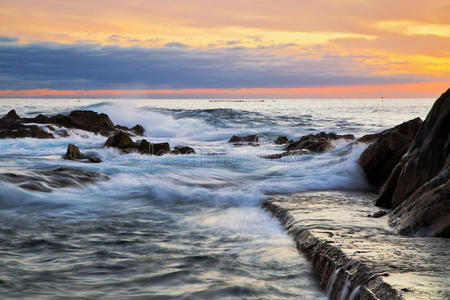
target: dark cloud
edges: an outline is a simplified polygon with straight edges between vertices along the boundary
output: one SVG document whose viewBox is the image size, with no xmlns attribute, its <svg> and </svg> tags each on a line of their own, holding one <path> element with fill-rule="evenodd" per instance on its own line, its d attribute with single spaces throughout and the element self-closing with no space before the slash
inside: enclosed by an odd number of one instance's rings
<svg viewBox="0 0 450 300">
<path fill-rule="evenodd" d="M 0 35 L 0 42 L 16 42 L 20 40 L 16 37 L 12 37 L 8 36 Z"/>
<path fill-rule="evenodd" d="M 189 46 L 179 42 L 170 42 L 165 45 L 166 47 L 175 48 L 189 48 Z"/>
<path fill-rule="evenodd" d="M 409 74 L 397 75 L 375 75 L 376 70 L 363 66 L 360 60 L 365 58 L 334 55 L 323 55 L 319 57 L 299 53 L 294 56 L 281 56 L 270 49 L 263 49 L 239 47 L 202 50 L 193 48 L 176 48 L 166 47 L 158 48 L 103 46 L 91 44 L 68 44 L 46 43 L 22 44 L 0 44 L 0 89 L 33 89 L 38 88 L 61 89 L 108 89 L 161 88 L 179 89 L 184 88 L 221 88 L 290 87 L 336 85 L 379 84 L 424 81 L 431 79 L 420 75 Z"/>
</svg>

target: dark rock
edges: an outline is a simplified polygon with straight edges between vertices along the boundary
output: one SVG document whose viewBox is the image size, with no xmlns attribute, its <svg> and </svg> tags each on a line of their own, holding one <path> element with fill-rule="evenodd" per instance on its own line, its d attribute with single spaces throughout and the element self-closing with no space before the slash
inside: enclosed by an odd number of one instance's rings
<svg viewBox="0 0 450 300">
<path fill-rule="evenodd" d="M 233 135 L 228 142 L 233 143 L 257 143 L 259 140 L 258 136 L 254 135 L 243 136 L 239 136 Z"/>
<path fill-rule="evenodd" d="M 331 141 L 340 139 L 353 140 L 354 136 L 350 134 L 348 135 L 338 135 L 334 133 L 329 133 L 321 132 L 317 134 L 312 134 L 301 137 L 298 141 L 291 143 L 285 147 L 285 150 L 290 151 L 295 150 L 306 149 L 310 151 L 315 153 L 319 153 L 329 151 L 333 149 L 334 147 L 331 142 Z"/>
<path fill-rule="evenodd" d="M 115 127 L 113 123 L 107 115 L 102 113 L 99 114 L 96 112 L 88 110 L 74 110 L 67 116 L 59 114 L 51 117 L 47 117 L 41 114 L 34 118 L 24 118 L 20 120 L 25 123 L 53 124 L 59 126 L 67 128 L 71 128 L 80 129 L 104 135 L 108 135 L 114 131 Z"/>
<path fill-rule="evenodd" d="M 365 143 L 371 143 L 375 142 L 378 138 L 382 136 L 383 132 L 379 132 L 379 133 L 372 134 L 368 134 L 361 137 L 357 139 L 358 142 Z"/>
<path fill-rule="evenodd" d="M 144 133 L 145 132 L 145 128 L 142 126 L 138 124 L 131 128 L 131 132 L 132 131 L 136 134 L 140 136 L 142 136 Z"/>
<path fill-rule="evenodd" d="M 19 173 L 0 173 L 0 181 L 16 184 L 22 188 L 25 189 L 43 192 L 50 192 L 54 189 L 58 188 L 73 187 L 80 187 L 86 184 L 109 179 L 109 177 L 101 173 L 83 170 L 67 168 L 60 168 L 53 170 L 46 170 L 42 171 L 38 170 L 34 171 L 22 171 Z"/>
<path fill-rule="evenodd" d="M 400 233 L 409 235 L 450 237 L 450 89 L 437 99 L 418 132 L 406 154 L 392 172 L 381 190 L 381 194 L 376 203 L 377 205 L 394 209 L 390 222 Z"/>
<path fill-rule="evenodd" d="M 289 141 L 287 137 L 285 136 L 281 136 L 277 138 L 274 143 L 280 145 L 289 143 Z"/>
<path fill-rule="evenodd" d="M 91 155 L 85 155 L 81 153 L 78 147 L 72 144 L 69 144 L 67 150 L 66 154 L 63 159 L 72 160 L 94 163 L 99 163 L 103 161 L 99 158 L 95 156 Z"/>
<path fill-rule="evenodd" d="M 136 146 L 128 134 L 122 131 L 120 131 L 108 139 L 107 140 L 104 146 L 108 147 L 112 147 L 121 149 L 130 148 L 136 148 Z"/>
<path fill-rule="evenodd" d="M 115 125 L 115 128 L 119 130 L 125 131 L 129 131 L 130 129 L 128 127 L 120 125 Z"/>
<path fill-rule="evenodd" d="M 72 144 L 69 144 L 67 150 L 66 154 L 64 157 L 64 159 L 71 160 L 75 160 L 82 159 L 83 157 L 78 147 Z"/>
<path fill-rule="evenodd" d="M 161 155 L 170 153 L 171 149 L 169 143 L 152 143 L 151 146 L 151 153 L 154 155 L 162 156 Z"/>
<path fill-rule="evenodd" d="M 403 123 L 390 129 L 383 131 L 374 143 L 369 146 L 361 155 L 358 161 L 364 171 L 369 182 L 370 183 L 376 186 L 381 186 L 389 176 L 396 165 L 406 152 L 419 129 L 422 123 L 421 118 L 417 118 Z"/>
<path fill-rule="evenodd" d="M 76 127 L 77 128 L 102 134 L 103 135 L 107 135 L 114 130 L 114 124 L 106 114 L 102 113 L 99 114 L 93 111 L 85 111 L 78 110 L 72 111 L 69 115 L 69 119 L 73 122 Z"/>
<path fill-rule="evenodd" d="M 194 149 L 190 147 L 186 146 L 176 146 L 172 152 L 170 153 L 175 154 L 194 154 L 196 153 Z"/>
<path fill-rule="evenodd" d="M 0 123 L 6 123 L 15 122 L 19 120 L 20 120 L 20 118 L 17 114 L 15 110 L 10 110 L 5 116 L 0 119 Z"/>
<path fill-rule="evenodd" d="M 107 139 L 107 140 L 104 146 L 109 147 L 117 148 L 121 150 L 125 153 L 131 153 L 135 152 L 143 154 L 161 155 L 169 153 L 171 151 L 169 143 L 150 143 L 145 139 L 141 141 L 133 142 L 129 135 L 122 130 L 111 137 Z"/>
<path fill-rule="evenodd" d="M 273 154 L 269 155 L 261 156 L 261 158 L 268 159 L 279 159 L 286 156 L 298 156 L 302 155 L 309 154 L 312 152 L 307 149 L 302 149 L 298 150 L 294 150 L 288 151 L 281 153 Z"/>
<path fill-rule="evenodd" d="M 26 137 L 43 139 L 48 138 L 54 138 L 54 136 L 46 131 L 42 128 L 38 126 L 34 125 L 25 125 L 20 123 L 20 118 L 14 110 L 10 110 L 4 117 L 0 118 L 0 139 L 9 138 L 26 138 Z"/>
<path fill-rule="evenodd" d="M 387 213 L 386 211 L 382 210 L 379 211 L 371 215 L 367 215 L 369 216 L 367 217 L 378 218 L 385 216 Z"/>
</svg>

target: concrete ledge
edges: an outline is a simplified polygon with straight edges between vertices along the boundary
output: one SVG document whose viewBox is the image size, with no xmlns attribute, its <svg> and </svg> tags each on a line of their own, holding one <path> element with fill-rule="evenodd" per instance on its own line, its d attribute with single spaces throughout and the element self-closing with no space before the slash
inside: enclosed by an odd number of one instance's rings
<svg viewBox="0 0 450 300">
<path fill-rule="evenodd" d="M 376 218 L 366 217 L 379 210 L 371 204 L 376 196 L 372 194 L 353 192 L 315 192 L 284 196 L 275 196 L 265 201 L 262 206 L 280 220 L 288 232 L 294 239 L 299 250 L 311 260 L 320 279 L 321 286 L 327 290 L 330 299 L 387 299 L 450 299 L 450 289 L 448 285 L 450 272 L 448 261 L 450 245 L 449 240 L 437 238 L 422 238 L 416 239 L 399 236 L 387 225 L 386 217 Z"/>
</svg>

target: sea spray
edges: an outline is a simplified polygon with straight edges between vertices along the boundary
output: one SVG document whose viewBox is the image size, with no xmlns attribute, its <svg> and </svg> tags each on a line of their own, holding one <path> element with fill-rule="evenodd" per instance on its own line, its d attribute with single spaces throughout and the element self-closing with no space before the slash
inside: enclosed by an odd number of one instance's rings
<svg viewBox="0 0 450 300">
<path fill-rule="evenodd" d="M 329 298 L 331 294 L 332 293 L 335 282 L 339 273 L 341 269 L 342 268 L 339 268 L 335 270 L 329 280 L 327 286 L 327 294 Z"/>
</svg>

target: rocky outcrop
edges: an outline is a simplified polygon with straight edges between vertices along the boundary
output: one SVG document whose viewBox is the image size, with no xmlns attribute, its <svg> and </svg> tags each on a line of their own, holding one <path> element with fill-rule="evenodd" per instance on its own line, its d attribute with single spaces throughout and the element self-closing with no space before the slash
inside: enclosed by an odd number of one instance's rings
<svg viewBox="0 0 450 300">
<path fill-rule="evenodd" d="M 87 110 L 78 110 L 72 111 L 68 116 L 60 114 L 48 117 L 44 115 L 40 114 L 33 118 L 20 118 L 14 110 L 12 110 L 0 120 L 1 127 L 0 132 L 0 138 L 19 138 L 23 137 L 46 138 L 54 138 L 52 134 L 44 130 L 42 126 L 32 125 L 27 125 L 31 123 L 44 124 L 50 124 L 69 129 L 79 129 L 88 131 L 107 136 L 109 136 L 119 130 L 125 130 L 130 133 L 143 136 L 145 129 L 141 125 L 137 125 L 131 128 L 119 125 L 114 125 L 108 115 Z M 46 127 L 59 136 L 68 136 L 66 131 L 57 130 L 51 126 Z"/>
<path fill-rule="evenodd" d="M 416 118 L 384 131 L 378 134 L 364 136 L 357 141 L 365 141 L 365 142 L 376 139 L 374 143 L 369 146 L 361 155 L 358 162 L 364 171 L 368 180 L 371 184 L 379 187 L 385 182 L 389 175 L 405 153 L 411 144 L 422 123 L 421 118 Z"/>
<path fill-rule="evenodd" d="M 254 146 L 259 146 L 258 141 L 259 143 L 259 137 L 255 135 L 241 136 L 239 136 L 233 135 L 228 142 L 231 143 L 236 146 L 243 146 L 247 145 Z"/>
<path fill-rule="evenodd" d="M 285 136 L 281 136 L 277 138 L 274 142 L 275 144 L 280 145 L 288 144 L 289 143 L 293 141 L 289 141 L 289 139 Z"/>
<path fill-rule="evenodd" d="M 20 122 L 20 118 L 15 111 L 16 110 L 11 110 L 10 112 L 0 119 L 0 139 L 9 138 L 27 138 L 25 137 L 44 139 L 54 138 L 53 135 L 42 128 L 36 125 L 25 125 Z"/>
<path fill-rule="evenodd" d="M 66 153 L 63 158 L 67 160 L 73 160 L 83 162 L 95 163 L 99 163 L 103 161 L 99 158 L 95 156 L 91 155 L 85 155 L 81 153 L 78 147 L 72 144 L 69 144 Z"/>
<path fill-rule="evenodd" d="M 449 194 L 450 166 L 450 88 L 436 101 L 413 141 L 406 154 L 396 166 L 383 186 L 380 196 L 375 203 L 379 206 L 395 209 L 391 218 L 391 224 L 397 228 L 401 233 L 411 235 L 426 235 L 450 237 L 450 198 Z"/>
<path fill-rule="evenodd" d="M 190 147 L 186 146 L 176 146 L 171 153 L 172 154 L 178 155 L 179 154 L 194 154 L 196 153 L 194 149 Z"/>
<path fill-rule="evenodd" d="M 145 154 L 156 155 L 160 156 L 166 154 L 171 153 L 171 149 L 169 143 L 151 143 L 144 139 L 134 142 L 128 134 L 122 131 L 121 131 L 106 140 L 104 147 L 110 147 L 120 149 L 124 153 L 136 153 Z M 195 153 L 194 149 L 187 147 L 191 149 Z M 186 150 L 185 148 L 181 150 Z"/>
<path fill-rule="evenodd" d="M 92 183 L 109 179 L 109 177 L 101 173 L 83 170 L 67 168 L 57 168 L 59 169 L 49 170 L 21 171 L 20 173 L 0 173 L 0 181 L 16 184 L 23 189 L 42 192 L 52 192 L 53 189 L 69 187 L 80 187 L 90 183 Z"/>
<path fill-rule="evenodd" d="M 310 134 L 302 137 L 297 141 L 291 143 L 285 147 L 285 150 L 290 151 L 295 150 L 306 149 L 314 153 L 320 153 L 328 151 L 334 149 L 334 144 L 333 146 L 332 141 L 340 139 L 352 140 L 356 137 L 350 134 L 346 135 L 338 135 L 334 133 L 329 133 L 321 132 L 317 134 Z"/>
</svg>

